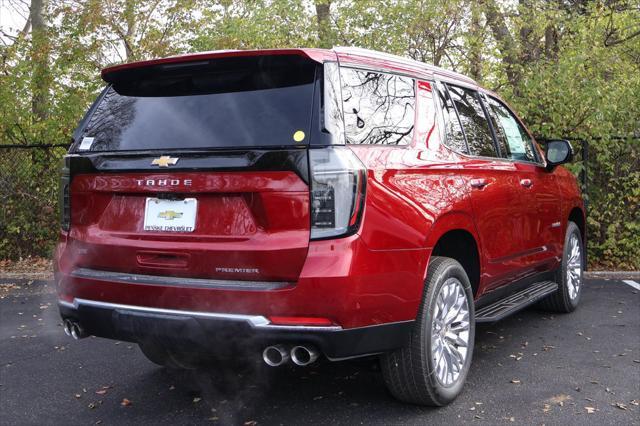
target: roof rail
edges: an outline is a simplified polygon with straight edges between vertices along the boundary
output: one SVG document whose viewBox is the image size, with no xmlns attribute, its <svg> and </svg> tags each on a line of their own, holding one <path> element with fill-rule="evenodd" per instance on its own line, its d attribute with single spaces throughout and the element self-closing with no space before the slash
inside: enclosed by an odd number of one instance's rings
<svg viewBox="0 0 640 426">
<path fill-rule="evenodd" d="M 387 60 L 412 66 L 447 76 L 454 76 L 458 78 L 476 84 L 475 80 L 463 74 L 419 61 L 406 57 L 365 48 L 345 46 L 334 46 L 332 50 L 333 50 L 337 53 L 352 54 L 364 56 L 376 59 Z"/>
<path fill-rule="evenodd" d="M 332 48 L 334 51 L 342 53 L 360 54 L 361 55 L 375 58 L 392 60 L 398 62 L 410 63 L 414 63 L 415 65 L 424 66 L 425 63 L 417 61 L 416 60 L 398 55 L 387 53 L 365 48 L 345 46 L 336 46 Z"/>
</svg>

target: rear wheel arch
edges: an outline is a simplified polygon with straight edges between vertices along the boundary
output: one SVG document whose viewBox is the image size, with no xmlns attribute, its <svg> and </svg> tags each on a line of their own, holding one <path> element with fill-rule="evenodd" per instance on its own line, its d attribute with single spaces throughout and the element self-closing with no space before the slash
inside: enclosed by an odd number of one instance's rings
<svg viewBox="0 0 640 426">
<path fill-rule="evenodd" d="M 441 235 L 432 250 L 431 257 L 435 256 L 451 258 L 459 262 L 465 271 L 469 279 L 472 289 L 474 298 L 477 295 L 479 287 L 481 266 L 480 253 L 477 241 L 471 232 L 465 229 L 452 229 Z"/>
<path fill-rule="evenodd" d="M 475 231 L 475 225 L 471 216 L 464 212 L 459 211 L 457 212 L 450 212 L 438 218 L 431 227 L 431 230 L 427 237 L 426 246 L 432 248 L 431 256 L 439 256 L 452 258 L 459 262 L 464 268 L 471 283 L 474 297 L 476 296 L 479 288 L 482 265 L 482 252 L 480 242 Z M 425 279 L 427 269 L 425 269 Z"/>
</svg>

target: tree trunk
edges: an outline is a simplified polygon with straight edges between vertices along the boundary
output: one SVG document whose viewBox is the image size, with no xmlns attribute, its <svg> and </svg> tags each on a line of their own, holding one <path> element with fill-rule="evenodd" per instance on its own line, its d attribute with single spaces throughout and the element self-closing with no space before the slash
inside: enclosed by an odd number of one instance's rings
<svg viewBox="0 0 640 426">
<path fill-rule="evenodd" d="M 315 3 L 316 15 L 318 27 L 318 31 L 319 47 L 324 48 L 332 48 L 332 43 L 330 29 L 330 10 L 331 0 L 316 0 Z"/>
<path fill-rule="evenodd" d="M 469 40 L 470 56 L 470 74 L 472 78 L 478 82 L 480 82 L 482 78 L 482 54 L 481 56 L 482 41 L 480 37 L 481 32 L 480 17 L 480 12 L 476 6 L 472 3 L 471 8 L 471 13 L 470 36 Z"/>
<path fill-rule="evenodd" d="M 134 43 L 134 37 L 136 29 L 136 18 L 135 14 L 136 8 L 136 0 L 127 0 L 125 4 L 125 12 L 124 10 L 126 25 L 127 25 L 126 32 L 123 37 L 123 41 L 125 49 L 126 56 L 126 60 L 129 62 L 135 59 L 135 53 L 133 49 Z"/>
<path fill-rule="evenodd" d="M 558 34 L 554 26 L 550 24 L 545 29 L 545 56 L 547 60 L 556 60 L 558 53 Z"/>
<path fill-rule="evenodd" d="M 499 48 L 502 55 L 503 61 L 506 65 L 506 73 L 509 81 L 515 92 L 520 78 L 519 72 L 517 69 L 518 62 L 517 57 L 517 48 L 516 43 L 506 24 L 505 18 L 500 11 L 494 0 L 487 0 L 482 2 L 484 7 L 485 17 Z"/>
<path fill-rule="evenodd" d="M 31 58 L 33 66 L 33 70 L 31 80 L 32 104 L 32 111 L 34 118 L 38 121 L 46 120 L 48 109 L 48 99 L 50 82 L 49 61 L 49 50 L 50 48 L 47 35 L 47 28 L 44 18 L 45 0 L 31 0 L 29 19 L 32 31 Z"/>
</svg>

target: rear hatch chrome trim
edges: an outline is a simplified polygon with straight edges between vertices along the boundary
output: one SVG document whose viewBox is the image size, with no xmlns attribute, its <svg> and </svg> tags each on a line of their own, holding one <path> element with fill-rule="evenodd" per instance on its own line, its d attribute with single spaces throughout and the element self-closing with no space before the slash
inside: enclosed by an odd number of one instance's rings
<svg viewBox="0 0 640 426">
<path fill-rule="evenodd" d="M 167 276 L 162 276 L 116 272 L 106 271 L 87 268 L 77 268 L 70 274 L 76 278 L 106 281 L 128 284 L 162 286 L 168 286 L 190 288 L 196 288 L 249 291 L 262 291 L 277 290 L 292 287 L 293 283 L 285 282 L 255 281 L 227 280 L 194 278 Z"/>
</svg>

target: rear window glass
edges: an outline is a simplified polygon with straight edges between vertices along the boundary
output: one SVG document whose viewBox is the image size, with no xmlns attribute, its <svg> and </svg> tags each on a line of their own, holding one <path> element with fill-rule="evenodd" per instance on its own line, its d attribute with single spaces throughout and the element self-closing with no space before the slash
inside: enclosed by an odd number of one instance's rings
<svg viewBox="0 0 640 426">
<path fill-rule="evenodd" d="M 205 63 L 164 66 L 139 71 L 128 78 L 122 78 L 109 87 L 76 141 L 76 150 L 106 151 L 262 147 L 308 144 L 317 63 L 305 58 L 291 55 L 218 59 Z"/>
<path fill-rule="evenodd" d="M 446 90 L 443 86 L 438 86 L 442 89 L 439 92 L 439 96 L 442 107 L 447 146 L 455 151 L 462 153 L 468 153 L 466 140 L 462 128 L 458 119 L 457 113 L 452 101 Z"/>
<path fill-rule="evenodd" d="M 342 83 L 342 90 L 345 130 L 347 143 L 354 144 L 404 145 L 411 143 L 414 126 L 415 106 L 415 83 L 413 79 L 401 76 L 348 68 L 340 68 L 340 76 Z"/>
</svg>

